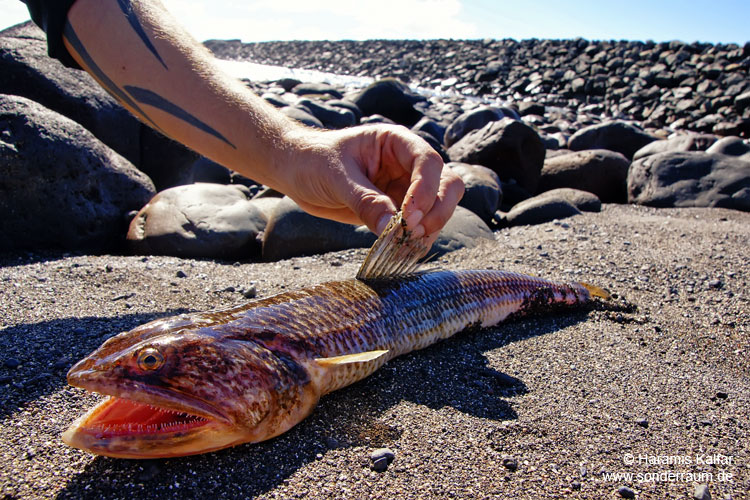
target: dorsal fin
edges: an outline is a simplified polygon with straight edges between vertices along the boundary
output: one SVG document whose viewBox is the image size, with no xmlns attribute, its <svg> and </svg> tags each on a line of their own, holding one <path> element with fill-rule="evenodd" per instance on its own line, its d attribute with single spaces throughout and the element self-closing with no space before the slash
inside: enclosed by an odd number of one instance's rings
<svg viewBox="0 0 750 500">
<path fill-rule="evenodd" d="M 419 268 L 419 260 L 426 254 L 428 250 L 419 239 L 411 239 L 411 232 L 406 227 L 406 223 L 400 211 L 393 216 L 386 228 L 373 245 L 358 272 L 356 279 L 370 279 L 383 278 L 413 273 Z"/>
</svg>

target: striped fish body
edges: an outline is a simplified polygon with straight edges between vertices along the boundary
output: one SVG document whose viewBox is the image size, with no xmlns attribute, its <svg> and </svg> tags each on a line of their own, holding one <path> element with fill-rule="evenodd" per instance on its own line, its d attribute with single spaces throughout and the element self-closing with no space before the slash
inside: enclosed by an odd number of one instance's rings
<svg viewBox="0 0 750 500">
<path fill-rule="evenodd" d="M 547 311 L 556 306 L 582 304 L 596 296 L 606 298 L 604 290 L 582 283 L 560 283 L 509 272 L 489 270 L 455 271 L 418 271 L 415 266 L 425 250 L 411 240 L 402 220 L 397 216 L 373 246 L 356 279 L 328 282 L 218 311 L 188 314 L 151 322 L 111 338 L 68 372 L 69 384 L 111 396 L 78 419 L 62 436 L 66 444 L 98 454 L 126 458 L 150 458 L 188 455 L 212 451 L 242 443 L 263 441 L 285 432 L 312 412 L 322 395 L 363 379 L 394 357 L 425 347 L 469 327 L 485 327 L 497 324 L 509 316 Z"/>
<path fill-rule="evenodd" d="M 470 327 L 486 327 L 498 324 L 509 316 L 545 311 L 557 306 L 582 304 L 590 300 L 589 290 L 580 283 L 561 283 L 510 272 L 487 270 L 468 271 L 434 271 L 393 278 L 328 282 L 295 292 L 284 293 L 228 312 L 225 325 L 217 328 L 232 336 L 244 338 L 309 368 L 299 372 L 304 379 L 315 379 L 319 394 L 325 394 L 365 378 L 392 358 L 425 347 Z M 336 363 L 322 363 L 326 370 L 317 370 L 315 361 L 370 352 L 383 353 L 373 359 Z"/>
</svg>

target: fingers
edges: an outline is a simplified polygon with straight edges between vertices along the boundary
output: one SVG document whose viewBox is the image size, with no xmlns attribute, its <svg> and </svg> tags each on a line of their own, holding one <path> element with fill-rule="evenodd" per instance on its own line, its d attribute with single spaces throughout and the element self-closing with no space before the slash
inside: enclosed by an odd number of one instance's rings
<svg viewBox="0 0 750 500">
<path fill-rule="evenodd" d="M 460 177 L 451 170 L 447 168 L 443 170 L 440 180 L 440 184 L 431 209 L 422 219 L 421 225 L 424 229 L 425 239 L 425 243 L 430 247 L 437 238 L 440 231 L 448 221 L 452 215 L 457 205 L 464 193 L 464 184 Z"/>
</svg>

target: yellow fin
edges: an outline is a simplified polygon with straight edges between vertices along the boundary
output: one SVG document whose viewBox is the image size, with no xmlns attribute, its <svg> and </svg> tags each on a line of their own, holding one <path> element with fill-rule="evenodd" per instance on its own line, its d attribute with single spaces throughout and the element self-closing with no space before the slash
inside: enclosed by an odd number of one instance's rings
<svg viewBox="0 0 750 500">
<path fill-rule="evenodd" d="M 430 250 L 424 246 L 420 240 L 411 238 L 411 232 L 406 227 L 406 223 L 399 211 L 391 220 L 384 231 L 373 245 L 357 274 L 357 279 L 376 279 L 408 274 L 415 272 L 419 266 L 419 260 Z"/>
<path fill-rule="evenodd" d="M 597 286 L 582 282 L 580 282 L 580 285 L 587 289 L 592 297 L 596 297 L 600 298 L 604 300 L 610 300 L 611 296 L 609 292 L 604 289 Z"/>
<path fill-rule="evenodd" d="M 329 366 L 346 364 L 370 362 L 377 359 L 386 354 L 389 350 L 377 350 L 372 351 L 325 358 L 317 358 L 316 362 L 323 366 Z"/>
</svg>

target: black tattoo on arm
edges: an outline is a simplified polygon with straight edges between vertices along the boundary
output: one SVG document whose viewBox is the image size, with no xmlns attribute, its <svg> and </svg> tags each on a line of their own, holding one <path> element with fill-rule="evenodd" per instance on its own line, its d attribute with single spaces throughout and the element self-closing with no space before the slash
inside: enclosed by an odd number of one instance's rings
<svg viewBox="0 0 750 500">
<path fill-rule="evenodd" d="M 125 15 L 128 21 L 132 27 L 151 53 L 155 56 L 165 69 L 169 69 L 159 54 L 157 50 L 149 39 L 143 28 L 139 19 L 133 10 L 130 0 L 116 0 L 120 8 Z"/>
<path fill-rule="evenodd" d="M 86 49 L 78 37 L 69 21 L 66 21 L 64 29 L 64 37 L 81 58 L 92 74 L 103 88 L 122 102 L 127 105 L 145 119 L 157 130 L 162 131 L 142 110 L 136 103 L 107 76 L 95 62 Z"/>
<path fill-rule="evenodd" d="M 235 149 L 237 147 L 219 132 L 184 109 L 154 92 L 150 90 L 139 87 L 127 85 L 123 88 L 139 102 L 139 103 L 157 108 L 209 134 L 219 139 Z"/>
</svg>

